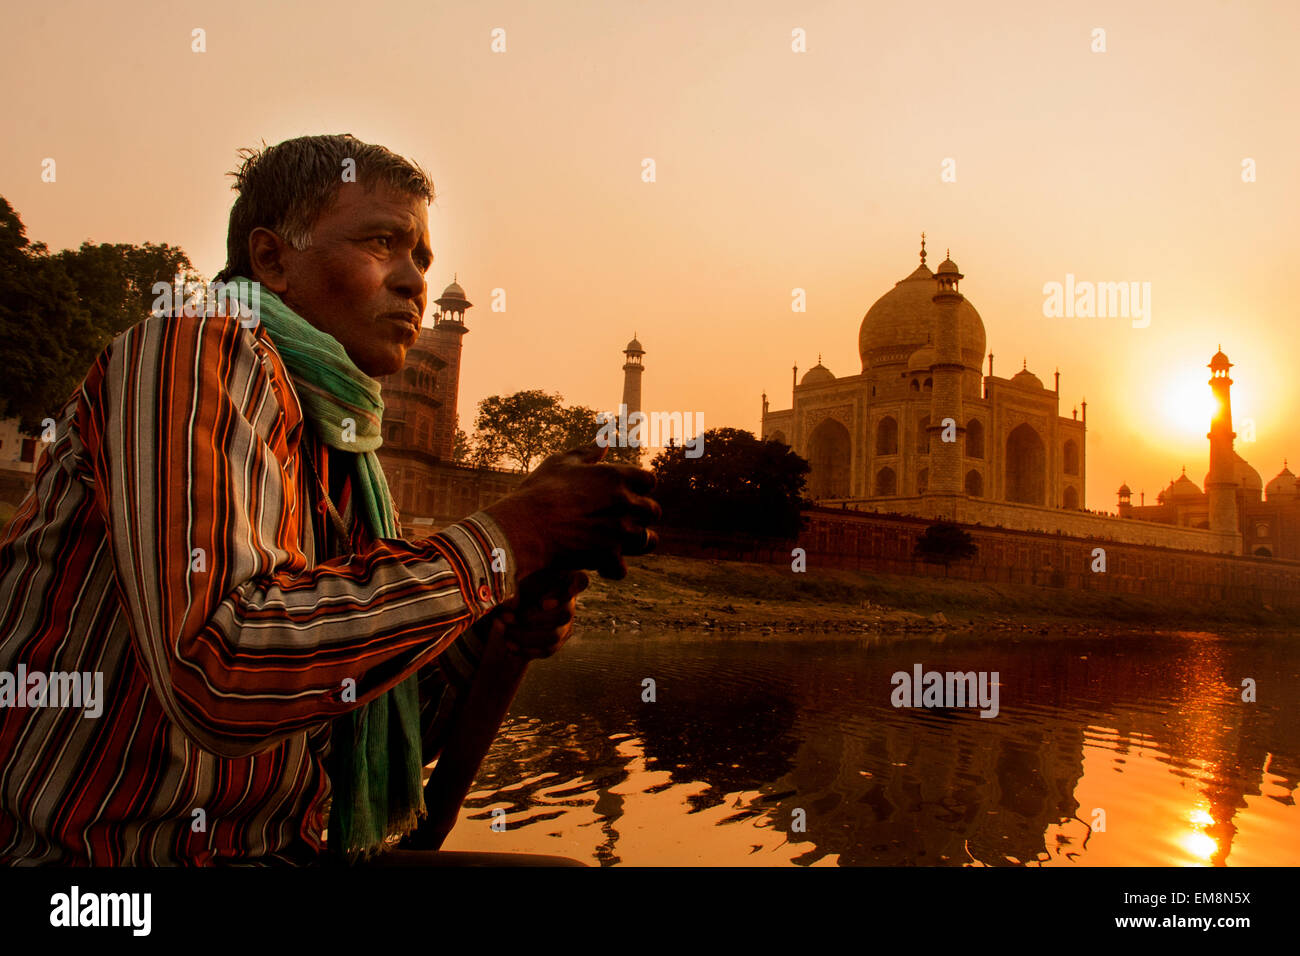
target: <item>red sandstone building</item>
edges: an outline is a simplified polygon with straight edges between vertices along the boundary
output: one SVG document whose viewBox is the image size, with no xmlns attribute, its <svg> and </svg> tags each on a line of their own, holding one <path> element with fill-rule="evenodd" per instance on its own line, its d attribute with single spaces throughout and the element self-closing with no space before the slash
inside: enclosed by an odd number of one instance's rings
<svg viewBox="0 0 1300 956">
<path fill-rule="evenodd" d="M 457 423 L 457 403 L 463 338 L 468 332 L 464 315 L 472 305 L 458 281 L 453 281 L 437 300 L 433 325 L 423 327 L 415 344 L 408 351 L 405 366 L 400 372 L 379 378 L 384 393 L 383 444 L 378 452 L 395 503 L 404 537 L 419 537 L 466 516 L 510 492 L 524 476 L 511 471 L 463 466 L 453 461 Z"/>
</svg>

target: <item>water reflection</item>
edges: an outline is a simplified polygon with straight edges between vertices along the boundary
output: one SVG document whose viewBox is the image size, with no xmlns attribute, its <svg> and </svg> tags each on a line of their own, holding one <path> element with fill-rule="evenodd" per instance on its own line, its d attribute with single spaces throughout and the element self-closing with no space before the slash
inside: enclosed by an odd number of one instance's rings
<svg viewBox="0 0 1300 956">
<path fill-rule="evenodd" d="M 446 848 L 558 853 L 604 864 L 995 865 L 1280 865 L 1300 860 L 1300 815 L 1294 797 L 1300 774 L 1300 653 L 1285 639 L 1230 639 L 1201 634 L 1003 640 L 931 637 L 899 643 L 802 635 L 763 640 L 713 635 L 590 633 L 572 640 L 561 655 L 533 666 Z M 976 709 L 896 709 L 890 705 L 891 675 L 919 663 L 927 670 L 1000 672 L 1000 714 L 983 720 Z M 1241 702 L 1242 681 L 1256 681 L 1258 702 Z M 490 829 L 496 807 L 507 810 L 505 833 Z M 643 679 L 654 678 L 656 701 L 643 702 Z"/>
</svg>

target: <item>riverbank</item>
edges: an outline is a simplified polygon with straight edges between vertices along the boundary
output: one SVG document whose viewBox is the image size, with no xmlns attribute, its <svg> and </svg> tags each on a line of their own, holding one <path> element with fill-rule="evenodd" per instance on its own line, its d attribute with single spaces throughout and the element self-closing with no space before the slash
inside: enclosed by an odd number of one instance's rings
<svg viewBox="0 0 1300 956">
<path fill-rule="evenodd" d="M 591 586 L 580 596 L 576 624 L 585 628 L 644 629 L 698 628 L 725 631 L 828 631 L 832 632 L 958 630 L 997 631 L 1127 629 L 1289 633 L 1300 637 L 1297 614 L 1258 607 L 1165 601 L 1135 595 L 986 583 L 829 569 L 797 573 L 784 566 L 651 554 L 626 560 L 630 574 L 622 581 L 608 581 L 593 575 Z"/>
</svg>

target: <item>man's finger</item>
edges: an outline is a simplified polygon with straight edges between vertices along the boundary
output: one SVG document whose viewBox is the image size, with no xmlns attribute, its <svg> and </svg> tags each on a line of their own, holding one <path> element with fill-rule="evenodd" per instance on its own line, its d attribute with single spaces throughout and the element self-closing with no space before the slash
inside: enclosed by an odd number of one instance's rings
<svg viewBox="0 0 1300 956">
<path fill-rule="evenodd" d="M 593 464 L 600 462 L 604 459 L 608 451 L 607 447 L 601 446 L 594 442 L 587 445 L 574 448 L 569 450 L 566 454 L 577 456 L 580 461 Z"/>
<path fill-rule="evenodd" d="M 626 504 L 634 518 L 641 524 L 649 524 L 658 523 L 662 517 L 662 508 L 655 499 L 645 496 L 634 494 L 629 492 L 625 497 Z"/>
<path fill-rule="evenodd" d="M 630 465 L 617 465 L 611 464 L 610 467 L 616 470 L 623 481 L 632 491 L 644 494 L 653 490 L 656 480 L 653 472 Z"/>
<path fill-rule="evenodd" d="M 624 517 L 620 523 L 620 551 L 625 555 L 640 555 L 646 550 L 650 540 L 650 530 L 630 517 Z"/>
</svg>

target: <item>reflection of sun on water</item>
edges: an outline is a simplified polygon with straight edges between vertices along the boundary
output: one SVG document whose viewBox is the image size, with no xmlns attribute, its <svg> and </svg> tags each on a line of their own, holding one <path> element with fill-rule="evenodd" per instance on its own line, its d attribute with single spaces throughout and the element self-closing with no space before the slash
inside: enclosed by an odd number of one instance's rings
<svg viewBox="0 0 1300 956">
<path fill-rule="evenodd" d="M 1209 862 L 1218 848 L 1218 844 L 1214 839 L 1203 833 L 1193 832 L 1185 836 L 1182 841 L 1182 845 L 1187 852 L 1199 860 Z"/>
<path fill-rule="evenodd" d="M 1209 812 L 1204 807 L 1192 809 L 1189 815 L 1189 820 L 1194 828 L 1191 832 L 1183 835 L 1179 843 L 1198 863 L 1210 861 L 1218 849 L 1217 841 L 1202 831 L 1202 828 L 1213 825 L 1215 821 Z"/>
</svg>

